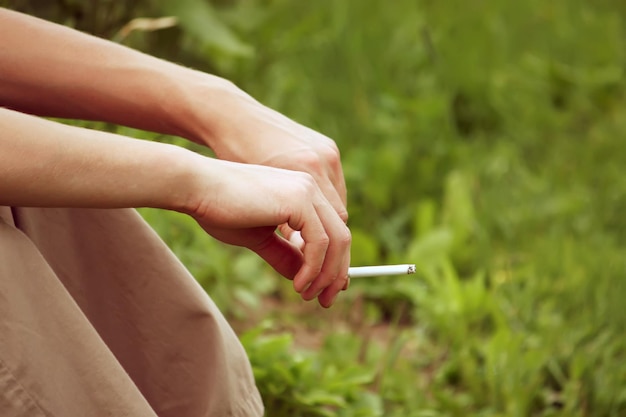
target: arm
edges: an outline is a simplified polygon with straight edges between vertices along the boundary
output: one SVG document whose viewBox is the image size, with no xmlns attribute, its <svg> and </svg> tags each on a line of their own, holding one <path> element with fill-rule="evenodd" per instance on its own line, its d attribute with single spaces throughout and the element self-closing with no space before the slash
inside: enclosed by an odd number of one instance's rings
<svg viewBox="0 0 626 417">
<path fill-rule="evenodd" d="M 346 227 L 337 225 L 336 218 L 347 221 L 345 185 L 337 148 L 333 141 L 318 133 L 304 127 L 260 104 L 227 81 L 154 58 L 114 43 L 93 37 L 62 26 L 0 8 L 0 105 L 24 112 L 40 115 L 102 120 L 159 132 L 179 135 L 211 147 L 220 159 L 301 171 L 309 174 L 305 178 L 313 178 L 316 189 L 321 189 L 325 201 L 315 203 L 316 212 L 307 211 L 305 216 L 286 196 L 299 195 L 296 189 L 283 182 L 278 184 L 286 187 L 281 198 L 276 200 L 287 207 L 268 206 L 282 212 L 280 217 L 290 220 L 275 224 L 287 237 L 292 236 L 295 223 L 305 240 L 298 246 L 303 262 L 297 273 L 278 271 L 290 278 L 294 277 L 294 288 L 307 300 L 319 295 L 321 304 L 327 304 L 339 283 L 345 283 L 349 259 L 349 240 L 345 242 Z M 206 219 L 216 213 L 213 204 L 220 204 L 227 208 L 236 201 L 215 201 L 206 196 L 196 197 L 197 202 L 186 209 L 213 235 L 225 241 L 250 247 L 249 238 L 241 243 L 231 236 L 233 223 L 220 231 L 221 219 L 214 223 Z M 276 268 L 282 262 L 268 250 L 255 249 Z M 236 169 L 222 161 L 214 161 L 210 165 L 241 172 L 246 171 L 241 165 Z M 229 183 L 235 189 L 243 184 L 248 187 L 241 194 L 249 193 L 250 184 L 236 182 L 242 175 L 234 175 Z M 93 182 L 84 180 L 95 189 L 102 178 L 94 174 Z M 329 202 L 334 209 L 334 218 L 324 209 Z M 148 174 L 162 167 L 148 163 Z M 253 203 L 247 210 L 264 210 Z M 273 176 L 269 171 L 262 171 L 267 180 Z M 272 188 L 267 195 L 275 195 L 278 191 Z M 209 187 L 207 191 L 217 196 L 215 189 Z M 230 195 L 239 202 L 241 195 Z M 290 207 L 295 213 L 284 214 Z M 275 243 L 265 248 L 277 249 Z M 261 168 L 248 166 L 247 171 Z"/>
<path fill-rule="evenodd" d="M 6 9 L 0 9 L 0 105 L 36 115 L 105 121 L 153 131 L 189 137 L 193 133 L 185 130 L 186 108 L 182 104 L 193 97 L 194 93 L 186 90 L 190 85 L 202 83 L 202 90 L 217 91 L 225 88 L 228 83 L 218 78 L 198 73 L 149 56 L 105 40 L 79 32 L 69 28 Z"/>
<path fill-rule="evenodd" d="M 183 211 L 190 197 L 178 184 L 188 184 L 189 176 L 180 166 L 188 158 L 185 150 L 174 146 L 128 138 L 103 132 L 72 127 L 0 108 L 0 195 L 0 205 L 16 206 L 117 208 L 122 207 L 160 207 Z"/>
<path fill-rule="evenodd" d="M 163 61 L 111 42 L 81 33 L 66 27 L 0 8 L 0 105 L 38 115 L 99 120 L 180 136 L 211 147 L 219 158 L 240 162 L 259 164 L 307 172 L 312 175 L 341 218 L 347 220 L 345 184 L 338 149 L 332 140 L 262 105 L 226 80 Z"/>
<path fill-rule="evenodd" d="M 0 205 L 87 207 L 153 207 L 181 211 L 192 215 L 207 232 L 226 243 L 247 247 L 257 253 L 283 275 L 294 280 L 294 285 L 312 284 L 302 295 L 306 300 L 318 296 L 322 306 L 330 306 L 345 283 L 345 279 L 324 280 L 347 272 L 349 258 L 345 256 L 350 240 L 349 232 L 310 175 L 304 173 L 254 165 L 249 165 L 207 158 L 174 146 L 132 139 L 117 135 L 68 126 L 0 108 L 0 150 Z M 301 232 L 306 244 L 302 251 L 275 233 L 276 226 L 285 224 Z"/>
</svg>

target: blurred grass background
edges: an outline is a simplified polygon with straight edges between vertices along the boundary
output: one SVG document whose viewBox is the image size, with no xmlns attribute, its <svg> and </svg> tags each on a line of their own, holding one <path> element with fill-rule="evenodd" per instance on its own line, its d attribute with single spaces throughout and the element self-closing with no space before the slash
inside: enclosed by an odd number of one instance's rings
<svg viewBox="0 0 626 417">
<path fill-rule="evenodd" d="M 416 262 L 418 277 L 357 280 L 331 311 L 301 302 L 285 283 L 251 253 L 222 245 L 205 236 L 192 220 L 172 212 L 141 210 L 234 323 L 250 355 L 269 416 L 398 416 L 406 417 L 473 416 L 626 416 L 626 174 L 626 81 L 626 3 L 616 0 L 567 0 L 539 1 L 476 0 L 469 2 L 418 0 L 320 0 L 313 2 L 289 0 L 93 0 L 0 0 L 1 5 L 41 16 L 147 52 L 229 78 L 264 103 L 334 138 L 341 149 L 348 186 L 353 265 Z M 125 134 L 189 146 L 185 141 L 115 126 L 96 125 Z M 156 18 L 175 15 L 176 22 L 145 21 L 128 25 L 135 18 Z"/>
</svg>

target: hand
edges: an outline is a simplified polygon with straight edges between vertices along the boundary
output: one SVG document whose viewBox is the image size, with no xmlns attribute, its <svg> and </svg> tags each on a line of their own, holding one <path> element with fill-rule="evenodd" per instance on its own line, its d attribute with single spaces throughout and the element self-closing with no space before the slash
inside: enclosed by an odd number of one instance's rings
<svg viewBox="0 0 626 417">
<path fill-rule="evenodd" d="M 1 60 L 12 64 L 0 66 L 0 105 L 36 115 L 106 121 L 137 128 L 178 135 L 210 146 L 219 158 L 242 163 L 264 165 L 293 171 L 259 171 L 259 167 L 228 166 L 221 172 L 212 172 L 214 181 L 226 172 L 231 174 L 214 188 L 205 186 L 190 211 L 209 232 L 226 241 L 247 246 L 256 251 L 282 273 L 293 279 L 296 290 L 305 298 L 312 298 L 321 291 L 320 302 L 328 306 L 340 283 L 344 283 L 349 261 L 349 232 L 347 228 L 346 189 L 337 148 L 332 140 L 300 125 L 260 104 L 227 81 L 160 60 L 107 41 L 83 34 L 74 30 L 0 8 Z M 59 195 L 58 201 L 93 206 L 160 206 L 160 198 L 176 199 L 183 186 L 170 193 L 155 192 L 175 177 L 149 169 L 137 170 L 136 166 L 151 167 L 155 161 L 113 148 L 114 152 L 77 152 L 95 158 L 106 157 L 106 167 L 122 167 L 115 175 L 98 176 L 82 183 L 69 195 L 41 191 L 42 196 Z M 304 243 L 298 246 L 278 238 L 274 231 L 277 225 L 286 237 L 295 241 L 296 231 L 301 232 Z M 136 195 L 127 195 L 128 187 L 111 187 L 114 183 L 125 184 L 129 177 L 145 186 L 133 188 Z M 88 193 L 93 184 L 119 193 Z M 72 174 L 75 164 L 80 167 L 81 157 L 69 162 L 67 172 Z M 45 83 L 38 70 L 43 64 L 47 69 Z M 69 190 L 66 181 L 56 182 L 60 189 Z M 167 202 L 163 208 L 178 209 L 175 202 Z M 66 45 L 60 53 L 49 54 L 59 45 Z M 85 150 L 87 146 L 78 141 L 75 148 Z M 161 181 L 146 181 L 147 176 L 159 177 Z M 75 180 L 83 176 L 68 175 L 68 179 Z M 131 149 L 146 147 L 133 143 Z M 61 177 L 52 175 L 51 182 Z"/>
<path fill-rule="evenodd" d="M 342 220 L 347 223 L 348 215 L 346 208 L 346 187 L 338 148 L 333 140 L 311 129 L 301 125 L 281 114 L 261 104 L 245 93 L 231 85 L 222 89 L 219 99 L 219 108 L 213 107 L 207 117 L 208 127 L 198 136 L 212 148 L 218 158 L 238 162 L 263 165 L 304 172 L 310 174 Z M 217 94 L 213 88 L 212 93 Z"/>
<path fill-rule="evenodd" d="M 339 291 L 346 286 L 348 269 L 350 260 L 349 253 L 351 239 L 349 230 L 335 210 L 325 197 L 313 177 L 305 173 L 268 167 L 207 159 L 201 157 L 199 173 L 195 175 L 195 199 L 189 212 L 208 233 L 226 243 L 246 247 L 254 251 L 282 275 L 294 281 L 294 287 L 306 301 L 317 297 L 322 306 L 329 307 L 334 301 Z M 284 224 L 301 234 L 304 244 L 301 248 L 276 233 L 276 227 Z"/>
</svg>

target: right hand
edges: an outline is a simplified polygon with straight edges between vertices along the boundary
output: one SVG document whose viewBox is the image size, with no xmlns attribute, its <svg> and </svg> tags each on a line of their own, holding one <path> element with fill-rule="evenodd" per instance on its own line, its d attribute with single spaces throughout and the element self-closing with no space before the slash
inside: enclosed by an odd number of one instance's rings
<svg viewBox="0 0 626 417">
<path fill-rule="evenodd" d="M 254 251 L 282 275 L 294 281 L 294 288 L 306 301 L 317 297 L 322 306 L 329 307 L 346 284 L 350 257 L 350 232 L 343 220 L 324 195 L 314 178 L 306 173 L 256 165 L 235 163 L 199 157 L 201 161 L 200 175 L 195 175 L 196 189 L 189 211 L 207 233 L 226 243 L 246 247 Z M 277 227 L 284 224 L 301 234 L 304 244 L 301 248 L 276 233 Z"/>
</svg>

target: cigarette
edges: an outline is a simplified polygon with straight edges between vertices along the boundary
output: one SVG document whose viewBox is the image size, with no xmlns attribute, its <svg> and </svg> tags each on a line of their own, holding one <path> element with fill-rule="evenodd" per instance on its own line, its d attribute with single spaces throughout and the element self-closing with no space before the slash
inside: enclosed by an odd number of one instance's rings
<svg viewBox="0 0 626 417">
<path fill-rule="evenodd" d="M 400 265 L 372 266 L 356 267 L 350 267 L 348 274 L 349 278 L 367 277 L 382 276 L 415 274 L 416 269 L 414 264 L 402 264 Z"/>
</svg>

